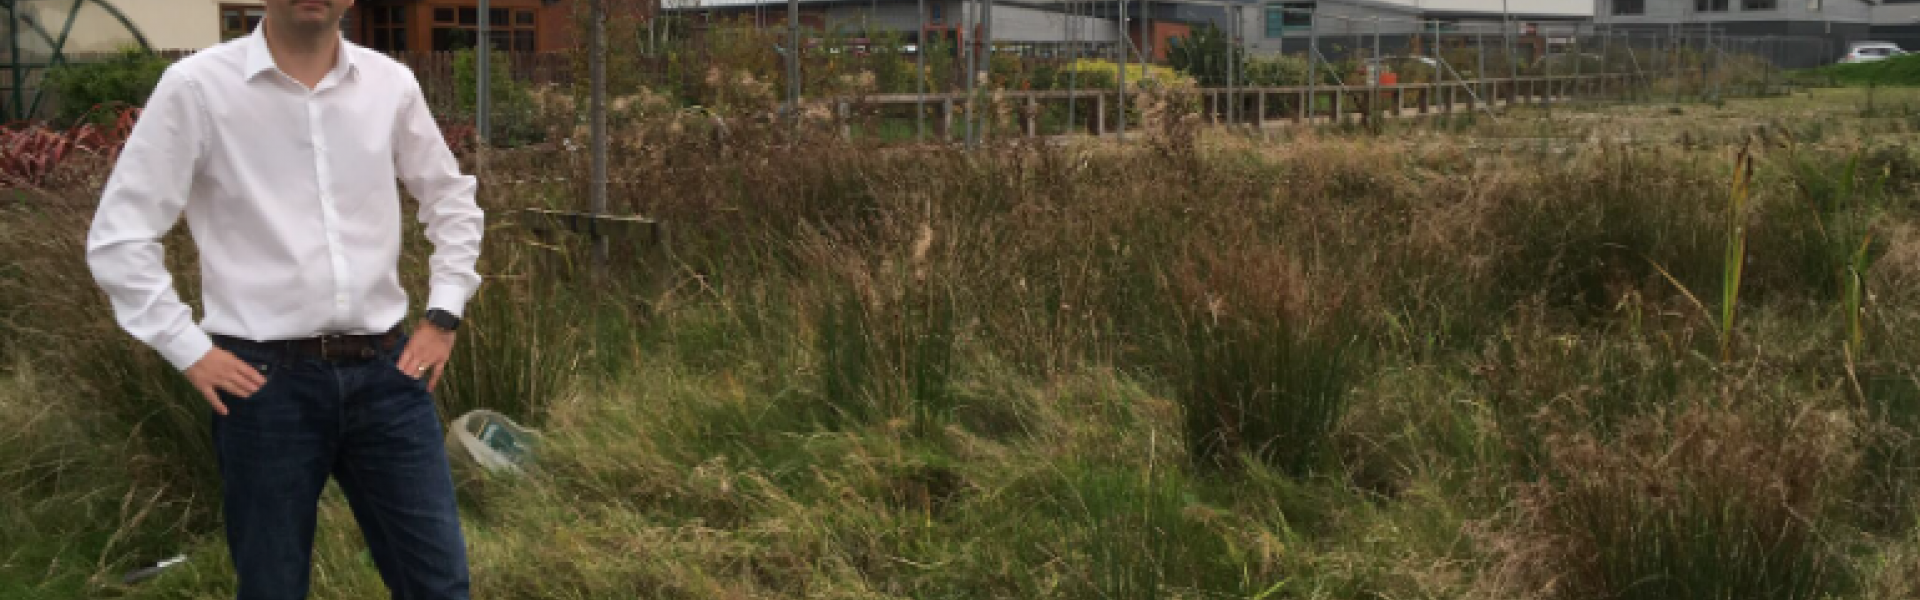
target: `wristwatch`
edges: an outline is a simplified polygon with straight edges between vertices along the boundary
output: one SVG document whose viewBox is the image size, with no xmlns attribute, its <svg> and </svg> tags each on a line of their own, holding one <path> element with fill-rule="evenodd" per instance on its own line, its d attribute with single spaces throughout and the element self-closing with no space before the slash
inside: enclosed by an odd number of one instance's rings
<svg viewBox="0 0 1920 600">
<path fill-rule="evenodd" d="M 452 332 L 457 330 L 461 322 L 461 318 L 445 310 L 436 308 L 427 310 L 424 316 L 426 321 L 432 325 L 447 332 Z"/>
</svg>

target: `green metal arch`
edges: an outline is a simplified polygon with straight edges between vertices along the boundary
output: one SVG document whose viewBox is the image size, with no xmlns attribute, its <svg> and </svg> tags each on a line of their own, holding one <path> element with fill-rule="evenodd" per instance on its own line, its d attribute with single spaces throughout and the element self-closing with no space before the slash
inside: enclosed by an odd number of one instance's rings
<svg viewBox="0 0 1920 600">
<path fill-rule="evenodd" d="M 23 119 L 37 113 L 44 95 L 44 88 L 36 88 L 30 105 L 26 102 L 24 89 L 27 77 L 27 69 L 50 69 L 65 62 L 64 47 L 83 6 L 90 4 L 97 6 L 118 22 L 136 41 L 140 49 L 150 52 L 154 50 L 139 28 L 116 7 L 106 0 L 73 0 L 58 38 L 51 34 L 38 22 L 22 18 L 18 11 L 21 0 L 0 0 L 0 8 L 4 8 L 8 21 L 8 34 L 9 60 L 4 64 L 12 78 L 12 100 L 9 105 L 13 114 L 7 116 L 13 120 Z M 20 35 L 23 27 L 36 35 L 50 47 L 50 56 L 46 64 L 29 64 L 21 60 Z"/>
</svg>

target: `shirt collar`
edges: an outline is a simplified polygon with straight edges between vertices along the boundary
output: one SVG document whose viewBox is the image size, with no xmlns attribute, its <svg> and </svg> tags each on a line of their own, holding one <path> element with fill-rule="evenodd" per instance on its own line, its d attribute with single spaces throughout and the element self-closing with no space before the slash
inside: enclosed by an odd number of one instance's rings
<svg viewBox="0 0 1920 600">
<path fill-rule="evenodd" d="M 264 16 L 252 33 L 242 40 L 246 52 L 245 75 L 249 80 L 262 73 L 273 70 L 277 67 L 267 43 L 264 32 L 265 19 Z M 334 71 L 344 76 L 357 72 L 357 67 L 344 34 L 337 47 L 337 59 Z"/>
</svg>

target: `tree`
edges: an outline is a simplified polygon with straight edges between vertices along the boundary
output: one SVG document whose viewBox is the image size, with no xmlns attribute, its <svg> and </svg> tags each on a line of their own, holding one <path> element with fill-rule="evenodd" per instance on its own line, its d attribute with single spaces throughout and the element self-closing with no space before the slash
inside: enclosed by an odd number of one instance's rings
<svg viewBox="0 0 1920 600">
<path fill-rule="evenodd" d="M 1201 86 L 1224 86 L 1228 81 L 1231 43 L 1219 29 L 1211 24 L 1204 24 L 1193 28 L 1190 38 L 1176 39 L 1170 48 L 1168 55 L 1171 66 L 1195 78 Z M 1245 81 L 1244 62 L 1236 66 L 1243 70 L 1235 75 L 1236 80 Z"/>
</svg>

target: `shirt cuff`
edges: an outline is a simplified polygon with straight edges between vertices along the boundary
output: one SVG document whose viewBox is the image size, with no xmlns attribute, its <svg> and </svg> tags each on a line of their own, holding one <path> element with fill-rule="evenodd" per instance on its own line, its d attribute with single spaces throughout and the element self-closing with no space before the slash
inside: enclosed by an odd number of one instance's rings
<svg viewBox="0 0 1920 600">
<path fill-rule="evenodd" d="M 178 335 L 160 345 L 156 348 L 168 362 L 178 370 L 184 372 L 209 353 L 214 347 L 211 337 L 198 327 L 189 327 Z"/>
<path fill-rule="evenodd" d="M 457 284 L 436 284 L 431 287 L 427 301 L 426 308 L 431 309 L 438 308 L 446 311 L 456 316 L 464 318 L 464 309 L 474 292 L 472 288 Z"/>
</svg>

